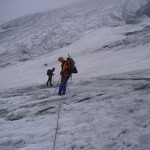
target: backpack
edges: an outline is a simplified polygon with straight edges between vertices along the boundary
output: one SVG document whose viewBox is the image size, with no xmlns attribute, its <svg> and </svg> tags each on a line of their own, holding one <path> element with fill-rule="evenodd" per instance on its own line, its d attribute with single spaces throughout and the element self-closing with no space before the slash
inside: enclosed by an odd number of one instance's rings
<svg viewBox="0 0 150 150">
<path fill-rule="evenodd" d="M 78 73 L 76 66 L 75 67 L 75 62 L 72 58 L 68 57 L 67 60 L 68 67 L 67 70 L 68 74 L 70 74 L 74 73 L 74 74 Z"/>
<path fill-rule="evenodd" d="M 51 70 L 49 68 L 47 71 L 47 75 L 50 75 L 51 74 Z"/>
</svg>

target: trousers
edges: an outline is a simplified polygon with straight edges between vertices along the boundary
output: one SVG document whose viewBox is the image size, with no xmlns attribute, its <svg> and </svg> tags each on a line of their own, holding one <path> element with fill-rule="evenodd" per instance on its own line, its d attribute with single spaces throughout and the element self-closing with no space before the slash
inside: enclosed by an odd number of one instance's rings
<svg viewBox="0 0 150 150">
<path fill-rule="evenodd" d="M 58 92 L 59 95 L 63 94 L 63 96 L 66 92 L 66 88 L 67 84 L 69 78 L 67 78 L 63 76 L 61 76 L 61 82 L 59 88 L 59 94 Z"/>
</svg>

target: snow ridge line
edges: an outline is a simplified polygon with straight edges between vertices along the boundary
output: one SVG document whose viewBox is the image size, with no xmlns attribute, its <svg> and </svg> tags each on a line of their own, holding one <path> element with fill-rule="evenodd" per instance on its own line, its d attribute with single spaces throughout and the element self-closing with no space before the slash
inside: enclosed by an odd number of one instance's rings
<svg viewBox="0 0 150 150">
<path fill-rule="evenodd" d="M 54 141 L 53 150 L 55 150 L 56 146 L 57 135 L 58 131 L 59 122 L 60 114 L 60 110 L 63 103 L 63 94 L 61 98 L 61 99 L 58 110 L 57 118 L 57 122 L 55 136 Z"/>
<path fill-rule="evenodd" d="M 148 77 L 142 77 L 134 78 L 130 77 L 122 78 L 118 77 L 114 77 L 112 78 L 100 78 L 98 79 L 107 80 L 137 80 L 137 81 L 141 80 L 150 81 L 150 78 Z"/>
</svg>

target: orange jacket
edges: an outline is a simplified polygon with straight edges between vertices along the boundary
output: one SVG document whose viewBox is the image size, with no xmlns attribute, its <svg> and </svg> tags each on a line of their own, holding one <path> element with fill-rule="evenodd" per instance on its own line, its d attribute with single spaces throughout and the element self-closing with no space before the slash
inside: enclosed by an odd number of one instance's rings
<svg viewBox="0 0 150 150">
<path fill-rule="evenodd" d="M 69 65 L 67 61 L 64 61 L 61 66 L 62 67 L 61 72 L 62 75 L 66 77 L 68 77 L 69 76 L 68 71 Z"/>
</svg>

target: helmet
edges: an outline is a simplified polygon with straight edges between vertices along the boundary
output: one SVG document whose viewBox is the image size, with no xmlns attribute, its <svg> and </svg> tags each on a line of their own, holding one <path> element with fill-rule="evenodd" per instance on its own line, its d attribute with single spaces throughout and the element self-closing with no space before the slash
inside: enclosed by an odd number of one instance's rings
<svg viewBox="0 0 150 150">
<path fill-rule="evenodd" d="M 54 66 L 52 69 L 53 70 L 55 70 Z"/>
<path fill-rule="evenodd" d="M 63 60 L 65 59 L 62 57 L 58 57 L 58 61 Z"/>
</svg>

